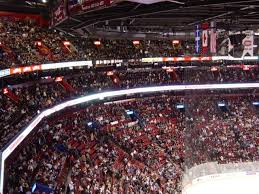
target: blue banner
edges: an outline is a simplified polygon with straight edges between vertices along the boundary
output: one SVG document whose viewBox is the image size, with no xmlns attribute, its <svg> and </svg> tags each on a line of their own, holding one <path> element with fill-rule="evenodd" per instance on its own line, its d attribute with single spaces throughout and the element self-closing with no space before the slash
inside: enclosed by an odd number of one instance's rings
<svg viewBox="0 0 259 194">
<path fill-rule="evenodd" d="M 201 42 L 200 33 L 199 25 L 196 25 L 195 36 L 195 48 L 196 54 L 200 54 L 200 40 Z"/>
</svg>

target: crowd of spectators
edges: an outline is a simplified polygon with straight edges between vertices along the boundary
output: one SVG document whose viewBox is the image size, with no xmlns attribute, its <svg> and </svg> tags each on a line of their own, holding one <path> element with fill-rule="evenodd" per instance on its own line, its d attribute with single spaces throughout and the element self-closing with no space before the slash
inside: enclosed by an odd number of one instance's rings
<svg viewBox="0 0 259 194">
<path fill-rule="evenodd" d="M 236 95 L 226 98 L 220 96 L 226 91 L 218 92 L 210 97 L 186 92 L 179 97 L 167 93 L 158 97 L 143 98 L 114 103 L 91 105 L 80 112 L 71 113 L 59 119 L 47 120 L 40 128 L 30 143 L 21 150 L 8 170 L 7 189 L 9 193 L 25 193 L 31 190 L 32 185 L 36 182 L 46 185 L 56 193 L 63 193 L 68 187 L 71 193 L 177 193 L 181 192 L 181 180 L 184 169 L 204 162 L 215 161 L 222 163 L 259 160 L 259 149 L 258 112 L 252 102 L 258 101 L 256 90 L 250 90 L 246 97 L 241 97 Z M 8 86 L 8 90 L 17 98 L 16 100 L 4 93 L 0 93 L 0 148 L 4 147 L 19 131 L 29 123 L 36 114 L 43 110 L 66 100 L 88 94 L 109 90 L 122 89 L 147 86 L 156 86 L 174 84 L 195 84 L 245 82 L 257 82 L 259 78 L 258 67 L 250 69 L 220 67 L 213 70 L 207 67 L 198 69 L 191 68 L 187 69 L 148 69 L 103 71 L 87 70 L 74 75 L 66 75 L 42 81 L 43 79 L 17 85 Z M 125 40 L 101 40 L 101 46 L 96 46 L 91 39 L 68 39 L 72 46 L 67 50 L 62 42 L 69 37 L 56 31 L 39 27 L 30 20 L 19 20 L 3 16 L 0 20 L 0 69 L 34 64 L 76 60 L 99 59 L 126 59 L 162 56 L 169 57 L 183 54 L 181 48 L 164 41 L 141 41 L 140 45 L 133 45 L 131 41 Z M 184 109 L 175 108 L 178 103 L 185 105 Z M 218 103 L 225 104 L 219 108 Z M 242 91 L 234 90 L 230 93 Z"/>
<path fill-rule="evenodd" d="M 186 152 L 188 155 L 186 159 L 186 164 L 190 167 L 203 161 L 217 161 L 220 163 L 227 163 L 239 161 L 241 162 L 258 161 L 258 145 L 259 141 L 258 137 L 258 113 L 255 107 L 250 105 L 257 100 L 252 96 L 247 96 L 245 97 L 238 97 L 225 100 L 225 99 L 210 98 L 190 97 L 189 102 L 189 114 L 186 120 L 186 137 L 188 144 Z"/>
<path fill-rule="evenodd" d="M 203 162 L 216 161 L 224 163 L 239 161 L 251 161 L 258 160 L 258 146 L 257 116 L 252 104 L 255 98 L 228 99 L 226 103 L 229 108 L 228 112 L 221 112 L 217 106 L 217 102 L 223 100 L 218 97 L 205 98 L 188 98 L 188 93 L 185 93 L 181 100 L 173 96 L 139 100 L 120 104 L 92 106 L 87 108 L 83 117 L 77 114 L 75 118 L 68 120 L 74 122 L 69 125 L 66 120 L 49 130 L 40 130 L 37 136 L 44 137 L 36 141 L 36 145 L 26 147 L 19 157 L 18 163 L 10 171 L 9 191 L 22 193 L 29 189 L 35 181 L 42 183 L 59 192 L 64 192 L 64 179 L 61 185 L 57 182 L 63 171 L 60 164 L 69 159 L 71 166 L 69 178 L 70 189 L 75 193 L 91 193 L 134 192 L 153 193 L 157 192 L 164 193 L 181 192 L 181 177 L 184 169 Z M 6 95 L 1 94 L 1 111 L 8 116 L 3 116 L 1 146 L 5 145 L 13 136 L 27 124 L 38 111 L 70 98 L 91 93 L 114 89 L 145 86 L 190 83 L 207 83 L 248 82 L 258 80 L 256 70 L 244 71 L 240 69 L 230 69 L 233 71 L 212 72 L 208 70 L 202 70 L 196 73 L 190 70 L 183 71 L 178 69 L 173 71 L 157 70 L 131 71 L 97 72 L 92 71 L 70 76 L 65 76 L 61 78 L 74 88 L 74 92 L 69 91 L 59 82 L 53 80 L 46 83 L 30 83 L 11 88 L 12 92 L 21 99 L 19 103 L 14 103 Z M 101 132 L 88 132 L 83 121 L 98 122 Z M 188 110 L 183 112 L 175 108 L 176 103 L 185 103 Z M 23 116 L 16 125 L 7 123 L 16 118 L 17 112 Z M 126 110 L 133 110 L 136 114 L 134 120 L 125 114 Z M 57 150 L 57 144 L 61 144 L 68 152 L 61 152 Z M 44 162 L 40 165 L 36 162 L 40 158 Z M 22 172 L 24 172 L 24 176 L 14 176 Z M 73 130 L 68 130 L 67 126 L 71 126 Z M 34 146 L 40 150 L 32 150 Z"/>
<path fill-rule="evenodd" d="M 0 69 L 21 66 L 55 62 L 85 60 L 122 59 L 139 59 L 143 57 L 162 57 L 160 56 L 169 57 L 183 55 L 186 48 L 182 48 L 180 44 L 174 46 L 170 40 L 141 40 L 139 45 L 134 45 L 131 40 L 108 40 L 104 39 L 100 40 L 101 45 L 95 45 L 94 43 L 95 39 L 74 38 L 62 32 L 59 32 L 55 30 L 38 26 L 36 22 L 30 19 L 24 20 L 12 17 L 0 17 Z M 68 41 L 70 45 L 64 45 L 64 41 Z"/>
<path fill-rule="evenodd" d="M 29 142 L 29 146 L 24 147 L 17 155 L 17 160 L 13 161 L 11 167 L 8 172 L 7 189 L 8 193 L 26 193 L 32 190 L 33 184 L 38 183 L 44 184 L 48 186 L 51 190 L 57 193 L 64 191 L 64 179 L 61 179 L 65 167 L 66 169 L 66 163 L 68 155 L 64 152 L 60 151 L 57 146 L 60 141 L 57 137 L 59 133 L 63 133 L 65 138 L 65 127 L 61 125 L 66 123 L 62 121 L 63 122 L 51 127 L 47 124 L 43 127 L 39 129 L 35 135 L 37 139 L 33 138 L 31 142 Z M 63 142 L 66 139 L 62 139 Z"/>
<path fill-rule="evenodd" d="M 208 69 L 203 70 L 185 69 L 176 69 L 169 72 L 163 69 L 156 69 L 124 71 L 105 72 L 105 71 L 98 72 L 94 71 L 83 71 L 80 73 L 74 75 L 60 76 L 62 78 L 62 82 L 55 81 L 55 78 L 45 83 L 41 83 L 42 80 L 21 84 L 18 86 L 9 86 L 10 91 L 19 98 L 19 102 L 14 102 L 4 94 L 1 94 L 0 102 L 2 105 L 0 111 L 4 114 L 1 114 L 1 128 L 0 132 L 2 135 L 0 141 L 0 147 L 2 147 L 20 130 L 26 125 L 37 112 L 68 99 L 91 93 L 112 90 L 147 86 L 153 86 L 173 84 L 187 84 L 215 83 L 248 82 L 253 82 L 259 80 L 258 67 L 247 71 L 238 68 L 228 69 L 229 70 L 224 69 L 214 72 Z M 63 80 L 66 84 L 62 84 Z"/>
<path fill-rule="evenodd" d="M 16 161 L 10 166 L 8 174 L 8 188 L 11 193 L 26 193 L 35 182 L 45 184 L 56 192 L 69 191 L 76 194 L 85 193 L 181 193 L 181 179 L 185 168 L 205 162 L 216 161 L 220 163 L 255 161 L 259 160 L 259 146 L 258 116 L 252 102 L 256 99 L 251 96 L 235 96 L 222 98 L 201 96 L 193 98 L 183 97 L 167 94 L 158 97 L 151 97 L 128 99 L 129 100 L 94 104 L 67 111 L 47 120 L 38 131 L 33 142 L 21 151 Z M 219 101 L 225 103 L 226 107 L 223 109 L 217 105 Z M 184 104 L 185 109 L 178 109 L 176 104 Z M 59 183 L 61 176 L 67 177 L 63 182 Z M 70 165 L 64 165 L 65 161 Z M 63 171 L 63 167 L 69 169 Z"/>
</svg>

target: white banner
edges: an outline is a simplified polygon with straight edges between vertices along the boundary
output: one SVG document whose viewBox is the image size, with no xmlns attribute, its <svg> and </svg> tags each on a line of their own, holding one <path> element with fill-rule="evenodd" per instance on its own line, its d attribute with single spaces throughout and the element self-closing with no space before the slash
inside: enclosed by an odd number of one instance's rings
<svg viewBox="0 0 259 194">
<path fill-rule="evenodd" d="M 246 36 L 243 40 L 242 43 L 244 47 L 244 49 L 243 53 L 242 58 L 246 55 L 249 54 L 249 56 L 253 56 L 254 50 L 253 51 L 254 43 L 254 38 L 253 31 L 247 31 L 247 35 Z"/>
<path fill-rule="evenodd" d="M 211 22 L 211 26 L 210 37 L 210 52 L 214 54 L 218 51 L 217 50 L 216 48 L 217 46 L 216 41 L 217 37 L 216 28 L 216 24 L 215 22 Z"/>
</svg>

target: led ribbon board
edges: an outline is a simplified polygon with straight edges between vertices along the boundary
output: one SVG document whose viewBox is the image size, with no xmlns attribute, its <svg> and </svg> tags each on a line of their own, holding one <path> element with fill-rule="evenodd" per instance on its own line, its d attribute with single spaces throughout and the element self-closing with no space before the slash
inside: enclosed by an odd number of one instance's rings
<svg viewBox="0 0 259 194">
<path fill-rule="evenodd" d="M 8 69 L 0 70 L 0 78 L 5 77 L 12 75 L 24 73 L 35 72 L 33 71 L 47 70 L 63 68 L 80 67 L 86 66 L 91 67 L 93 67 L 93 61 L 75 61 L 71 62 L 67 62 L 53 63 L 47 64 L 33 65 L 29 66 L 12 68 Z M 242 58 L 236 58 L 229 56 L 213 56 L 201 57 L 191 56 L 189 57 L 162 57 L 144 58 L 138 59 L 143 63 L 147 63 L 168 62 L 187 62 L 204 61 L 208 61 L 206 62 L 213 61 L 223 60 L 232 61 L 254 61 L 259 60 L 259 56 L 254 56 L 252 57 L 246 56 Z M 109 60 L 95 60 L 96 64 L 122 63 L 124 61 L 126 62 L 135 61 L 134 59 L 124 60 L 120 60 L 113 59 Z"/>
<path fill-rule="evenodd" d="M 107 97 L 114 97 L 132 94 L 148 93 L 152 93 L 164 91 L 172 91 L 195 90 L 201 90 L 224 89 L 238 89 L 255 88 L 259 88 L 259 83 L 234 83 L 230 84 L 214 84 L 192 85 L 172 85 L 164 86 L 146 87 L 130 89 L 121 90 L 106 92 L 98 93 L 77 98 L 77 99 L 70 100 L 55 106 L 44 111 L 37 115 L 29 125 L 14 139 L 10 142 L 9 146 L 5 148 L 2 152 L 0 156 L 1 160 L 0 183 L 0 194 L 3 194 L 4 178 L 4 163 L 7 158 L 16 148 L 31 132 L 41 121 L 43 118 L 48 116 L 54 113 L 62 110 L 65 108 L 69 107 L 94 100 L 99 100 L 103 99 Z"/>
</svg>

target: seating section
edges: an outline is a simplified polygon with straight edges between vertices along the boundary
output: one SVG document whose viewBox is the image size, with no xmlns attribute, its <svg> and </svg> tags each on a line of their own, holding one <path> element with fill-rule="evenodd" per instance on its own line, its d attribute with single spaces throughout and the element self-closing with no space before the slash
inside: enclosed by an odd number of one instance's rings
<svg viewBox="0 0 259 194">
<path fill-rule="evenodd" d="M 206 97 L 184 98 L 173 95 L 165 94 L 159 98 L 155 97 L 136 98 L 126 101 L 92 105 L 68 111 L 47 120 L 38 131 L 35 139 L 31 144 L 25 147 L 9 170 L 10 178 L 8 182 L 9 190 L 21 190 L 27 191 L 35 181 L 45 184 L 57 191 L 64 190 L 66 181 L 59 183 L 60 177 L 67 177 L 71 190 L 75 193 L 133 193 L 137 192 L 148 193 L 181 193 L 181 180 L 184 169 L 204 162 L 217 161 L 221 163 L 227 163 L 245 161 L 255 161 L 259 159 L 259 146 L 258 116 L 252 102 L 256 99 L 250 96 L 240 97 L 234 95 L 229 97 Z M 178 103 L 184 103 L 185 110 L 175 108 Z M 69 159 L 67 170 L 61 169 Z M 219 107 L 218 102 L 224 102 L 225 107 Z M 23 176 L 14 176 L 22 172 Z"/>
<path fill-rule="evenodd" d="M 75 38 L 66 34 L 50 29 L 38 26 L 32 19 L 23 20 L 11 17 L 0 17 L 0 54 L 1 60 L 0 65 L 0 69 L 29 65 L 55 62 L 85 60 L 120 59 L 138 59 L 144 57 L 161 57 L 178 56 L 183 55 L 187 49 L 187 53 L 193 53 L 193 44 L 183 41 L 182 42 L 181 46 L 172 45 L 172 41 L 145 40 L 141 41 L 139 45 L 135 45 L 129 40 L 107 40 L 105 39 L 101 40 L 101 45 L 98 46 L 94 44 L 95 39 Z M 68 45 L 64 45 L 64 41 L 69 41 Z"/>
<path fill-rule="evenodd" d="M 19 102 L 15 102 L 3 92 L 0 99 L 0 103 L 4 105 L 0 109 L 6 115 L 2 115 L 2 119 L 0 133 L 4 134 L 0 140 L 0 147 L 2 147 L 20 130 L 25 127 L 34 115 L 39 111 L 52 106 L 56 104 L 72 98 L 91 93 L 112 90 L 148 86 L 166 85 L 173 84 L 187 84 L 210 83 L 216 83 L 247 82 L 254 82 L 259 79 L 258 69 L 256 68 L 246 71 L 237 68 L 226 70 L 224 68 L 216 73 L 209 70 L 174 70 L 174 72 L 168 72 L 162 69 L 133 71 L 114 71 L 112 76 L 108 75 L 108 72 L 83 71 L 77 74 L 64 76 L 62 82 L 58 82 L 54 79 L 50 79 L 47 82 L 41 79 L 31 82 L 27 82 L 17 85 L 9 85 L 8 90 L 11 93 L 19 99 Z"/>
<path fill-rule="evenodd" d="M 162 194 L 163 193 L 178 194 L 182 192 L 181 183 L 184 170 L 205 162 L 229 163 L 255 161 L 259 161 L 259 136 L 258 105 L 258 89 L 227 89 L 225 90 L 187 91 L 162 92 L 158 94 L 132 95 L 123 100 L 119 98 L 80 105 L 63 111 L 45 119 L 10 157 L 6 161 L 5 193 L 30 193 L 35 182 L 55 193 L 93 194 L 134 193 Z M 21 74 L 4 78 L 1 83 L 0 104 L 0 150 L 7 146 L 9 142 L 31 122 L 35 115 L 64 101 L 99 92 L 141 87 L 189 84 L 250 83 L 259 83 L 259 69 L 257 63 L 247 61 L 243 64 L 221 64 L 221 62 L 193 63 L 184 66 L 179 62 L 174 65 L 167 63 L 150 65 L 134 64 L 115 68 L 111 66 L 89 68 L 63 69 L 26 74 Z M 139 45 L 134 45 L 132 40 L 112 40 L 100 39 L 100 45 L 93 44 L 96 39 L 76 38 L 55 30 L 40 27 L 30 19 L 21 20 L 13 17 L 0 17 L 0 69 L 66 61 L 120 59 L 138 59 L 148 57 L 171 57 L 193 55 L 194 45 L 187 41 L 183 41 L 178 46 L 167 40 L 141 40 Z"/>
</svg>

